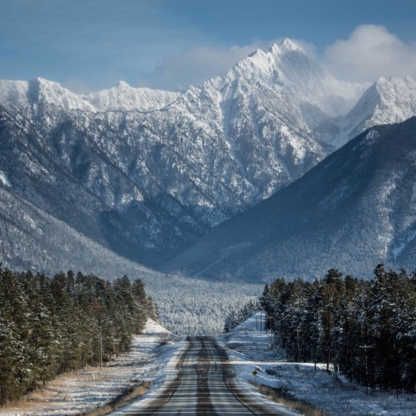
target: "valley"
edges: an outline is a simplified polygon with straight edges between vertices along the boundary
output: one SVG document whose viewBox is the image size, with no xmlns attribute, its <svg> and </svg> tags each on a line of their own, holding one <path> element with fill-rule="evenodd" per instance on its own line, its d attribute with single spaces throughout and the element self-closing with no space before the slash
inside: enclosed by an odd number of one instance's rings
<svg viewBox="0 0 416 416">
<path fill-rule="evenodd" d="M 176 313 L 164 279 L 169 278 L 171 288 L 180 287 L 188 303 L 183 312 L 194 310 L 194 296 L 209 287 L 223 300 L 200 317 L 228 308 L 228 298 L 234 297 L 233 281 L 245 281 L 237 301 L 241 305 L 250 297 L 259 295 L 260 284 L 279 275 L 310 278 L 319 277 L 332 267 L 350 270 L 358 276 L 370 276 L 375 263 L 383 261 L 394 267 L 412 267 L 413 253 L 412 189 L 407 187 L 407 196 L 397 194 L 401 178 L 409 184 L 412 160 L 412 129 L 405 124 L 400 132 L 402 151 L 395 149 L 397 165 L 379 161 L 380 170 L 372 173 L 373 162 L 364 165 L 363 152 L 376 152 L 378 144 L 368 139 L 380 124 L 401 122 L 414 114 L 414 81 L 410 78 L 381 79 L 372 85 L 338 81 L 295 42 L 285 39 L 265 52 L 259 49 L 220 76 L 180 93 L 131 87 L 123 81 L 113 88 L 85 95 L 75 94 L 56 83 L 40 78 L 29 81 L 0 81 L 0 191 L 2 195 L 0 207 L 1 254 L 3 264 L 14 269 L 53 274 L 61 269 L 95 273 L 110 280 L 123 275 L 142 278 L 153 297 L 164 299 L 161 306 L 162 320 L 174 330 L 198 333 L 197 324 Z M 212 334 L 221 327 L 216 318 L 205 318 L 204 328 Z M 386 128 L 383 141 L 386 147 L 397 133 Z M 351 145 L 353 136 L 373 126 L 374 130 L 354 140 L 363 144 Z M 406 219 L 395 220 L 395 211 L 405 212 Z M 383 209 L 387 197 L 391 208 Z M 383 170 L 390 165 L 390 175 Z"/>
<path fill-rule="evenodd" d="M 183 27 L 197 4 L 185 12 L 179 1 L 170 3 L 172 17 L 182 15 L 179 28 L 189 39 L 175 52 L 175 40 L 136 57 L 132 46 L 115 60 L 148 5 L 125 1 L 120 10 L 136 10 L 123 36 L 115 33 L 101 58 L 114 72 L 104 82 L 105 65 L 95 71 L 97 89 L 69 78 L 73 62 L 102 62 L 93 56 L 100 43 L 58 65 L 63 76 L 44 71 L 17 80 L 26 52 L 8 57 L 15 63 L 9 79 L 0 79 L 0 416 L 197 415 L 414 415 L 416 232 L 416 54 L 413 44 L 404 42 L 381 26 L 360 23 L 348 40 L 338 40 L 324 48 L 300 39 L 274 36 L 251 39 L 250 45 L 212 43 L 203 29 L 192 46 L 192 27 Z M 132 82 L 113 82 L 114 74 L 125 74 L 128 60 L 133 68 L 149 68 Z M 83 39 L 86 44 L 98 33 L 110 33 L 118 14 Z M 169 81 L 168 67 L 186 83 L 164 90 Z M 0 55 L 16 47 L 0 32 Z M 74 49 L 77 32 L 71 30 L 71 45 L 56 48 L 62 56 Z M 36 41 L 54 25 L 52 20 L 42 30 L 24 35 Z M 238 23 L 244 6 L 228 15 L 230 27 Z M 339 64 L 345 56 L 354 65 L 347 77 Z M 43 18 L 53 5 L 45 0 L 42 16 L 29 7 L 27 13 Z M 177 36 L 164 18 L 161 33 Z M 110 0 L 93 11 L 94 18 L 109 8 Z M 142 47 L 148 37 L 137 32 L 134 42 Z M 168 5 L 162 0 L 150 20 Z M 75 3 L 65 1 L 63 7 L 69 14 Z M 57 38 L 68 31 L 69 25 L 61 26 Z M 191 86 L 187 78 L 204 80 Z M 331 32 L 325 23 L 318 33 Z M 11 8 L 0 4 L 0 15 Z"/>
</svg>

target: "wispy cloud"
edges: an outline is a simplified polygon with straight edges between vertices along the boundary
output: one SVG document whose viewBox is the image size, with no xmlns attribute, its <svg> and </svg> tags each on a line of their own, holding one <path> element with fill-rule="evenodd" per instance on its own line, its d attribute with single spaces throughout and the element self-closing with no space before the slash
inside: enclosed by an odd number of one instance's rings
<svg viewBox="0 0 416 416">
<path fill-rule="evenodd" d="M 198 86 L 208 79 L 211 78 L 224 75 L 229 69 L 245 58 L 257 49 L 261 49 L 267 51 L 273 43 L 280 43 L 283 39 L 276 39 L 268 41 L 254 40 L 250 43 L 245 45 L 234 45 L 227 47 L 220 47 L 206 46 L 190 48 L 180 53 L 169 58 L 157 66 L 149 76 L 139 82 L 139 86 L 172 90 L 182 90 L 186 88 L 190 85 Z M 302 40 L 292 39 L 302 47 L 305 52 L 311 55 L 315 55 L 315 46 Z"/>
<path fill-rule="evenodd" d="M 416 77 L 416 44 L 405 42 L 382 26 L 370 25 L 360 25 L 353 31 L 347 40 L 338 40 L 326 47 L 322 55 L 317 54 L 317 48 L 312 44 L 300 39 L 293 39 L 301 46 L 303 50 L 323 65 L 336 77 L 340 79 L 359 82 L 366 81 L 374 81 L 382 76 L 387 77 L 393 76 L 404 77 L 409 75 Z M 272 43 L 279 43 L 282 39 L 277 39 L 273 41 L 254 41 L 249 44 L 241 46 L 235 45 L 227 48 L 205 47 L 196 47 L 188 49 L 167 59 L 157 66 L 153 72 L 139 83 L 139 85 L 165 89 L 182 89 L 192 85 L 199 85 L 209 78 L 222 75 L 230 68 L 258 48 L 267 50 Z"/>
<path fill-rule="evenodd" d="M 342 79 L 353 81 L 373 81 L 382 76 L 386 77 L 393 76 L 403 77 L 416 75 L 416 44 L 403 42 L 398 36 L 389 32 L 384 26 L 370 25 L 360 25 L 353 31 L 348 39 L 344 40 L 338 40 L 326 48 L 324 53 L 323 62 L 334 75 Z"/>
<path fill-rule="evenodd" d="M 157 66 L 151 75 L 140 82 L 141 86 L 153 87 L 172 90 L 179 89 L 184 89 L 191 85 L 199 85 L 209 78 L 224 75 L 225 72 L 258 48 L 266 49 L 270 46 L 272 42 L 267 42 L 255 41 L 249 45 L 240 46 L 236 45 L 225 48 L 205 47 L 204 46 L 191 48 L 171 57 Z"/>
</svg>

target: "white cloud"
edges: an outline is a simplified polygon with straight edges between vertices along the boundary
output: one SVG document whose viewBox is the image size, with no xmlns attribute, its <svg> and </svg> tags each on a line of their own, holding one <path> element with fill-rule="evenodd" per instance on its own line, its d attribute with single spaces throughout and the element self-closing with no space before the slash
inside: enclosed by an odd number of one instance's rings
<svg viewBox="0 0 416 416">
<path fill-rule="evenodd" d="M 347 40 L 339 40 L 326 48 L 324 54 L 324 63 L 333 75 L 341 79 L 352 81 L 373 81 L 382 76 L 387 77 L 394 76 L 403 77 L 416 75 L 416 45 L 403 42 L 399 37 L 389 32 L 384 26 L 368 25 L 361 25 L 356 28 Z"/>
<path fill-rule="evenodd" d="M 233 46 L 226 48 L 204 47 L 198 47 L 190 48 L 180 53 L 169 58 L 156 67 L 152 74 L 144 80 L 140 81 L 140 86 L 171 90 L 184 89 L 191 85 L 199 86 L 209 78 L 224 75 L 226 71 L 253 52 L 258 48 L 267 50 L 273 42 L 267 42 L 255 41 L 250 44 L 242 46 Z"/>
<path fill-rule="evenodd" d="M 389 32 L 384 26 L 370 25 L 361 25 L 355 29 L 347 40 L 339 40 L 328 46 L 325 50 L 323 56 L 318 56 L 314 45 L 298 39 L 293 39 L 305 52 L 324 66 L 338 79 L 357 82 L 374 81 L 382 76 L 386 77 L 395 76 L 401 77 L 410 76 L 416 77 L 416 44 L 406 43 L 397 36 Z M 140 81 L 140 86 L 171 90 L 182 90 L 191 85 L 199 86 L 210 77 L 221 76 L 225 74 L 227 70 L 258 48 L 267 50 L 272 43 L 280 43 L 281 38 L 274 41 L 256 41 L 244 46 L 233 46 L 226 48 L 218 48 L 210 46 L 205 46 L 189 48 L 165 60 L 154 69 L 151 75 Z"/>
</svg>

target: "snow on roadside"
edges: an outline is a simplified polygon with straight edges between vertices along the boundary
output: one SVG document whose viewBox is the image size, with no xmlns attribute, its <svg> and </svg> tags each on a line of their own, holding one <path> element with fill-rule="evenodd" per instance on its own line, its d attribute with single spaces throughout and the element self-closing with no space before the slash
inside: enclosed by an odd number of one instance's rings
<svg viewBox="0 0 416 416">
<path fill-rule="evenodd" d="M 138 384 L 145 381 L 151 381 L 152 385 L 143 398 L 162 388 L 162 384 L 170 378 L 175 376 L 175 361 L 187 344 L 185 340 L 175 341 L 168 330 L 149 319 L 142 334 L 135 336 L 132 343 L 131 351 L 121 355 L 105 365 L 101 373 L 99 367 L 87 367 L 81 370 L 61 375 L 46 385 L 45 391 L 33 392 L 15 405 L 5 408 L 0 408 L 0 416 L 40 416 L 75 415 L 104 405 L 122 393 L 124 389 Z M 166 342 L 168 336 L 171 340 L 165 345 L 161 346 L 161 342 Z M 163 376 L 165 368 L 169 369 L 168 376 Z"/>
<path fill-rule="evenodd" d="M 326 372 L 325 364 L 318 364 L 316 372 L 313 363 L 299 363 L 285 361 L 282 351 L 270 351 L 270 332 L 260 329 L 264 319 L 259 312 L 228 333 L 222 336 L 220 340 L 227 348 L 227 352 L 236 376 L 236 381 L 243 390 L 259 396 L 258 390 L 251 383 L 261 384 L 275 388 L 281 389 L 294 398 L 309 403 L 313 406 L 335 416 L 393 415 L 416 415 L 416 402 L 403 398 L 398 399 L 392 396 L 376 396 L 367 395 L 351 383 L 336 380 L 333 375 Z M 272 370 L 273 375 L 266 373 L 266 370 Z"/>
<path fill-rule="evenodd" d="M 145 395 L 126 406 L 110 414 L 112 416 L 130 415 L 134 412 L 142 410 L 150 404 L 163 391 L 167 384 L 174 380 L 178 374 L 178 370 L 176 368 L 182 354 L 190 344 L 183 338 L 176 344 L 176 348 L 172 348 L 167 350 L 161 355 L 157 359 L 156 373 L 152 372 L 153 377 L 152 379 L 152 385 Z"/>
</svg>

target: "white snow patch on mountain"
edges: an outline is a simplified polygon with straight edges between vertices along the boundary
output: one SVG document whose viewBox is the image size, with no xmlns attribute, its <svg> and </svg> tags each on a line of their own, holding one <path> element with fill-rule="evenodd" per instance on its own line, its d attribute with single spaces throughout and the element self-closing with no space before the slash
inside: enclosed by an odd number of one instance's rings
<svg viewBox="0 0 416 416">
<path fill-rule="evenodd" d="M 11 183 L 4 172 L 0 170 L 0 181 L 4 186 L 8 187 L 12 187 L 12 185 Z"/>
</svg>

